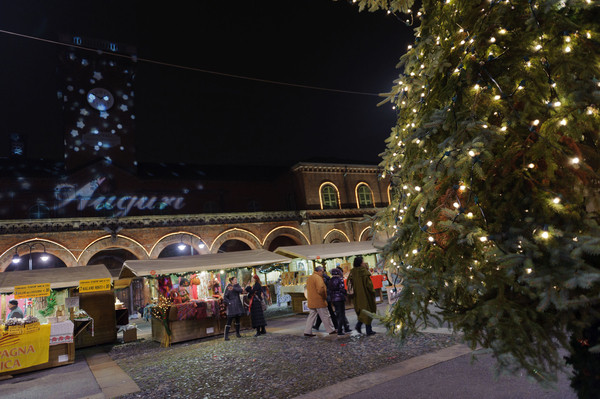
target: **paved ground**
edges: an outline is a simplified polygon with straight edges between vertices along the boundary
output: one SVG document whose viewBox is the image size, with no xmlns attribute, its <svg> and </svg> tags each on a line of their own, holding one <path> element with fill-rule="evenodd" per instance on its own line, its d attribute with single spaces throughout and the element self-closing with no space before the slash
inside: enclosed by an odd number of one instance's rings
<svg viewBox="0 0 600 399">
<path fill-rule="evenodd" d="M 346 399 L 363 399 L 392 397 L 397 398 L 426 399 L 468 399 L 472 398 L 501 399 L 576 399 L 578 395 L 570 388 L 567 376 L 561 375 L 555 391 L 541 388 L 537 383 L 529 380 L 523 376 L 500 376 L 497 380 L 493 374 L 494 360 L 490 355 L 484 355 L 475 363 L 471 365 L 471 354 L 466 354 L 445 362 L 439 363 L 417 372 L 405 375 L 374 387 L 345 396 Z"/>
<path fill-rule="evenodd" d="M 575 399 L 576 395 L 570 388 L 567 376 L 561 376 L 555 390 L 547 390 L 523 376 L 503 376 L 496 380 L 493 373 L 494 360 L 488 355 L 482 355 L 475 364 L 470 364 L 471 351 L 463 345 L 454 346 L 388 366 L 375 372 L 356 377 L 298 397 L 304 399 L 328 399 L 333 398 L 362 399 L 386 397 L 420 399 L 453 398 L 468 399 L 472 398 L 511 399 Z M 0 397 L 20 399 L 53 398 L 70 399 L 81 398 L 96 399 L 107 398 L 138 391 L 138 386 L 100 349 L 77 350 L 76 363 L 69 365 L 25 374 L 0 382 Z M 302 334 L 305 317 L 297 315 L 268 321 L 270 333 Z M 147 324 L 141 323 L 138 338 L 148 338 L 150 332 Z M 318 337 L 311 339 L 331 339 L 322 330 Z M 429 329 L 428 332 L 449 333 L 447 329 Z M 354 312 L 348 312 L 351 324 L 355 322 Z M 383 328 L 376 325 L 375 330 L 383 334 Z M 386 308 L 380 304 L 381 311 Z"/>
<path fill-rule="evenodd" d="M 476 363 L 471 364 L 471 352 L 465 345 L 458 345 L 383 368 L 376 372 L 367 374 L 300 396 L 294 399 L 378 399 L 382 398 L 417 399 L 576 399 L 577 395 L 571 390 L 567 375 L 561 375 L 555 389 L 544 389 L 539 385 L 523 376 L 501 376 L 497 378 L 493 374 L 494 360 L 490 355 L 481 355 Z"/>
<path fill-rule="evenodd" d="M 79 351 L 76 354 L 75 363 L 59 367 L 18 375 L 11 379 L 0 381 L 0 397 L 7 399 L 45 399 L 52 398 L 75 399 L 85 397 L 95 397 L 95 395 L 102 395 L 96 397 L 103 398 L 102 391 L 88 365 L 84 354 Z"/>
</svg>

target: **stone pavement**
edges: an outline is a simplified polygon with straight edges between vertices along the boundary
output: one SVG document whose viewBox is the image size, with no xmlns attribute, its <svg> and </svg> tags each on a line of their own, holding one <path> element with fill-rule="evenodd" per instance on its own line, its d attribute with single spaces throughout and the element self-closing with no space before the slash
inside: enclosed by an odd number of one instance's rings
<svg viewBox="0 0 600 399">
<path fill-rule="evenodd" d="M 472 351 L 463 344 L 454 346 L 386 366 L 374 372 L 352 378 L 300 396 L 295 399 L 362 399 L 387 397 L 419 399 L 455 398 L 528 399 L 575 399 L 576 395 L 570 388 L 567 376 L 561 375 L 556 390 L 544 389 L 524 376 L 503 376 L 496 380 L 493 373 L 494 360 L 488 355 L 482 355 L 474 365 L 470 361 Z M 0 398 L 31 399 L 54 397 L 66 399 L 98 399 L 109 398 L 140 391 L 134 381 L 100 348 L 79 349 L 76 354 L 76 362 L 70 365 L 19 375 L 12 379 L 0 381 Z M 268 320 L 268 333 L 303 334 L 306 315 L 292 315 Z M 138 338 L 151 339 L 148 323 L 139 323 Z M 322 327 L 317 337 L 308 339 L 336 339 L 336 336 L 329 336 Z M 429 329 L 424 332 L 447 334 L 451 332 L 447 328 Z M 350 310 L 346 313 L 352 326 L 356 321 L 356 314 Z M 379 333 L 385 332 L 382 326 L 374 322 L 374 330 Z M 382 314 L 388 305 L 380 304 L 377 311 Z"/>
<path fill-rule="evenodd" d="M 568 376 L 561 375 L 555 389 L 545 389 L 525 376 L 501 376 L 496 378 L 493 371 L 495 360 L 489 355 L 481 355 L 475 363 L 471 364 L 471 350 L 462 344 L 397 363 L 368 374 L 363 375 L 299 396 L 293 399 L 378 399 L 383 398 L 440 399 L 576 399 L 578 395 L 570 388 Z"/>
</svg>

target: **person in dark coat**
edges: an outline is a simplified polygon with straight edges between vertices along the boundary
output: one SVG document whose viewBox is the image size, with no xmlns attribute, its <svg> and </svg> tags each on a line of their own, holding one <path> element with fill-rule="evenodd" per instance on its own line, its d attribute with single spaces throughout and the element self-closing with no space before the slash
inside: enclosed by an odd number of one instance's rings
<svg viewBox="0 0 600 399">
<path fill-rule="evenodd" d="M 344 335 L 343 328 L 346 333 L 350 332 L 350 327 L 345 314 L 346 289 L 345 287 L 342 270 L 335 268 L 331 270 L 332 277 L 329 279 L 328 291 L 331 302 L 335 309 L 335 313 L 337 321 L 337 327 L 338 335 Z"/>
<path fill-rule="evenodd" d="M 325 267 L 323 267 L 323 277 L 325 285 L 327 288 L 327 306 L 334 328 L 338 329 L 338 326 L 335 312 L 334 311 L 330 297 L 329 284 L 330 277 L 327 274 Z M 317 315 L 316 321 L 312 329 L 318 330 L 322 322 L 321 318 Z"/>
<path fill-rule="evenodd" d="M 266 333 L 266 328 L 265 330 L 266 323 L 263 312 L 261 302 L 264 296 L 259 276 L 255 275 L 253 277 L 254 281 L 254 285 L 252 286 L 249 285 L 245 288 L 249 295 L 251 301 L 250 311 L 252 326 L 252 328 L 256 328 L 256 332 L 255 337 Z"/>
<path fill-rule="evenodd" d="M 244 313 L 244 308 L 241 301 L 240 296 L 243 292 L 243 290 L 239 284 L 236 277 L 231 277 L 223 295 L 223 300 L 227 306 L 227 320 L 225 328 L 224 338 L 225 342 L 229 340 L 229 333 L 232 321 L 235 319 L 235 325 L 236 337 L 240 338 L 240 318 Z"/>
<path fill-rule="evenodd" d="M 362 311 L 365 310 L 372 313 L 376 313 L 375 292 L 371 278 L 371 274 L 363 260 L 362 256 L 357 256 L 354 260 L 352 269 L 348 278 L 349 284 L 352 283 L 354 290 L 354 308 L 358 317 L 358 321 L 355 328 L 362 335 L 362 325 L 366 324 L 366 331 L 367 335 L 371 335 L 375 334 L 371 325 L 372 319 L 370 315 Z"/>
</svg>

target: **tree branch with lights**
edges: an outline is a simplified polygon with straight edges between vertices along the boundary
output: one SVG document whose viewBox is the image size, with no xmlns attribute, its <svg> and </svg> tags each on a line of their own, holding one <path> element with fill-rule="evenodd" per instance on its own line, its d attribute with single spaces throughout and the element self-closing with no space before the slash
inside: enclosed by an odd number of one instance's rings
<svg viewBox="0 0 600 399">
<path fill-rule="evenodd" d="M 416 27 L 414 42 L 400 60 L 401 73 L 382 104 L 390 103 L 397 113 L 397 124 L 392 129 L 381 164 L 392 181 L 392 202 L 377 218 L 376 228 L 394 233 L 384 250 L 385 258 L 404 280 L 401 296 L 384 321 L 391 332 L 403 338 L 429 324 L 432 316 L 448 322 L 455 331 L 461 331 L 469 345 L 490 348 L 503 370 L 523 369 L 540 382 L 554 381 L 564 362 L 558 348 L 567 348 L 572 354 L 586 332 L 600 321 L 600 230 L 598 225 L 600 206 L 599 176 L 600 92 L 600 12 L 597 1 L 512 1 L 423 0 L 421 9 L 412 11 L 413 1 L 357 0 L 360 9 L 383 10 Z M 433 303 L 441 310 L 434 315 L 429 304 Z"/>
</svg>

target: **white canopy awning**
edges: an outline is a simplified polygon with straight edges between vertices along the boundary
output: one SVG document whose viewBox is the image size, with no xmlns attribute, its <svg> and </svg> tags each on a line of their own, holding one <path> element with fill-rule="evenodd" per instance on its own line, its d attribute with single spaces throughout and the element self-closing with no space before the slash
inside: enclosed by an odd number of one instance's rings
<svg viewBox="0 0 600 399">
<path fill-rule="evenodd" d="M 287 256 L 291 258 L 302 258 L 310 260 L 314 260 L 318 258 L 323 259 L 328 259 L 381 252 L 379 246 L 383 246 L 383 243 L 375 243 L 372 241 L 360 241 L 358 242 L 346 242 L 326 244 L 301 245 L 295 246 L 286 246 L 278 247 L 275 251 L 276 253 Z"/>
<path fill-rule="evenodd" d="M 153 273 L 157 275 L 204 271 L 245 267 L 250 267 L 270 264 L 275 263 L 289 263 L 290 259 L 263 249 L 200 255 L 155 259 L 145 260 L 133 260 L 125 261 L 120 274 L 120 278 L 126 278 L 147 276 Z"/>
<path fill-rule="evenodd" d="M 90 265 L 88 266 L 83 266 L 43 269 L 21 271 L 7 272 L 0 273 L 0 293 L 13 293 L 15 286 L 37 284 L 50 283 L 50 289 L 59 289 L 71 287 L 78 287 L 80 280 L 100 279 L 109 278 L 112 280 L 111 275 L 105 265 Z"/>
</svg>

